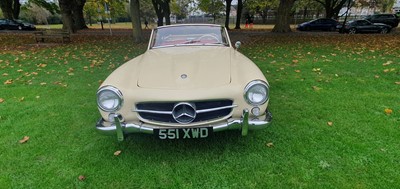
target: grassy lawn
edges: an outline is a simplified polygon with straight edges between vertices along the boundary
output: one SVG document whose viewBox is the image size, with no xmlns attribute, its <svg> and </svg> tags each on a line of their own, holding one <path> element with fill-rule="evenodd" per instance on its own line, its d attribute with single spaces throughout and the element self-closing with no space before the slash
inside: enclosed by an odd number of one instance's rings
<svg viewBox="0 0 400 189">
<path fill-rule="evenodd" d="M 98 135 L 94 127 L 99 115 L 96 104 L 95 94 L 100 82 L 117 67 L 127 60 L 145 52 L 146 44 L 132 45 L 128 36 L 73 36 L 72 43 L 63 45 L 48 44 L 36 46 L 30 35 L 17 35 L 1 34 L 0 73 L 0 188 L 306 188 L 397 188 L 400 181 L 400 45 L 400 35 L 294 35 L 258 34 L 242 36 L 239 31 L 231 37 L 244 40 L 240 51 L 257 63 L 271 84 L 270 109 L 274 116 L 272 126 L 264 130 L 249 133 L 248 137 L 241 137 L 238 131 L 219 133 L 207 140 L 192 140 L 162 141 L 148 135 L 132 135 L 119 144 L 116 137 Z M 30 138 L 24 143 L 19 142 L 26 136 Z M 113 153 L 117 151 L 122 152 L 117 156 Z"/>
</svg>

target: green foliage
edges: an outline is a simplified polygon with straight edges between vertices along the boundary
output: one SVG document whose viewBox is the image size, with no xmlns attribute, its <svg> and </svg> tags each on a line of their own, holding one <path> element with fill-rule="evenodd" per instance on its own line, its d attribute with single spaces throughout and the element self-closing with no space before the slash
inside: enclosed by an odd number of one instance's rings
<svg viewBox="0 0 400 189">
<path fill-rule="evenodd" d="M 97 19 L 95 20 L 105 19 L 111 16 L 112 20 L 114 21 L 119 17 L 129 17 L 126 6 L 128 6 L 126 2 L 122 0 L 111 1 L 105 0 L 95 0 L 91 1 L 87 1 L 85 4 L 84 9 L 84 13 L 88 18 L 89 16 L 92 18 Z M 105 4 L 106 2 L 108 6 L 110 11 L 110 16 L 109 14 L 105 12 Z"/>
<path fill-rule="evenodd" d="M 131 135 L 122 143 L 117 142 L 116 136 L 103 136 L 97 133 L 94 126 L 99 117 L 94 96 L 99 85 L 110 73 L 124 62 L 144 52 L 147 44 L 133 45 L 128 35 L 101 36 L 89 35 L 73 35 L 73 43 L 62 45 L 49 44 L 33 45 L 31 35 L 0 34 L 0 115 L 0 187 L 5 188 L 308 188 L 398 188 L 400 147 L 398 140 L 400 135 L 399 69 L 400 35 L 363 35 L 309 34 L 279 35 L 261 32 L 247 33 L 231 31 L 230 35 L 234 40 L 241 40 L 243 44 L 240 50 L 258 65 L 269 81 L 271 87 L 269 107 L 274 117 L 271 127 L 249 133 L 248 137 L 241 137 L 239 131 L 216 133 L 214 137 L 206 140 L 191 140 L 163 141 L 149 135 L 139 134 Z M 30 139 L 22 144 L 18 142 L 27 135 Z M 12 80 L 12 84 L 5 84 L 7 80 Z M 122 152 L 117 156 L 113 153 L 117 151 Z"/>
<path fill-rule="evenodd" d="M 189 4 L 193 1 L 191 0 L 174 0 L 170 3 L 171 9 L 171 13 L 175 15 L 176 15 L 178 20 L 183 19 L 187 17 L 189 13 L 188 14 L 189 8 Z"/>
<path fill-rule="evenodd" d="M 141 17 L 145 19 L 149 22 L 153 19 L 151 18 L 155 18 L 157 17 L 152 3 L 151 0 L 140 0 L 140 11 Z"/>
<path fill-rule="evenodd" d="M 198 6 L 199 9 L 204 12 L 213 16 L 215 21 L 215 18 L 221 14 L 225 9 L 224 0 L 200 0 Z"/>
<path fill-rule="evenodd" d="M 60 13 L 60 10 L 58 6 L 55 2 L 51 2 L 44 0 L 29 0 L 28 3 L 33 3 L 41 7 L 42 7 L 47 10 L 52 14 Z"/>
</svg>

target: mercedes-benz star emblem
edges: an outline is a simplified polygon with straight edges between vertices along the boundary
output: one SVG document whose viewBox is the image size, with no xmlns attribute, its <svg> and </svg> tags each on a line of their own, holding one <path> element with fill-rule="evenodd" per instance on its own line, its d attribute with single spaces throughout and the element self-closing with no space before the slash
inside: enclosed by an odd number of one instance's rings
<svg viewBox="0 0 400 189">
<path fill-rule="evenodd" d="M 191 123 L 196 117 L 196 110 L 195 105 L 187 102 L 182 102 L 175 105 L 172 111 L 172 115 L 173 117 L 178 123 L 185 124 Z"/>
<path fill-rule="evenodd" d="M 181 77 L 182 79 L 186 79 L 187 78 L 187 74 L 182 74 Z"/>
</svg>

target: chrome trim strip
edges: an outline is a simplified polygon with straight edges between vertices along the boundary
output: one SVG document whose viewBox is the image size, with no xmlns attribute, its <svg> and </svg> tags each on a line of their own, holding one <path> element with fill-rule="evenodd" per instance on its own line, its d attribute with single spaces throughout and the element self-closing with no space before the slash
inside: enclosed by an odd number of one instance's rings
<svg viewBox="0 0 400 189">
<path fill-rule="evenodd" d="M 145 110 L 135 109 L 131 111 L 135 112 L 144 113 L 148 113 L 161 114 L 172 115 L 172 111 L 163 111 L 149 110 Z"/>
<path fill-rule="evenodd" d="M 196 113 L 203 113 L 215 111 L 226 109 L 233 108 L 237 107 L 239 105 L 234 105 L 236 104 L 229 106 L 218 107 L 216 108 L 204 109 L 200 110 L 196 110 Z"/>
<path fill-rule="evenodd" d="M 235 105 L 219 107 L 215 108 L 205 109 L 200 110 L 196 110 L 196 113 L 205 113 L 215 111 L 226 109 L 238 107 L 238 105 L 234 104 Z M 159 114 L 172 115 L 172 111 L 163 111 L 149 110 L 136 109 L 132 110 L 133 112 L 144 113 L 150 113 Z"/>
</svg>

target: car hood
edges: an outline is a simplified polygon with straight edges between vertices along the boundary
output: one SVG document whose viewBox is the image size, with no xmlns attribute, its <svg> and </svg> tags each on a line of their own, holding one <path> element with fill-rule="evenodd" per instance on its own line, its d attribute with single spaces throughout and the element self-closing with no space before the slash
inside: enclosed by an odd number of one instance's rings
<svg viewBox="0 0 400 189">
<path fill-rule="evenodd" d="M 230 83 L 231 79 L 231 48 L 216 46 L 195 46 L 189 47 L 185 46 L 183 47 L 173 47 L 154 49 L 149 50 L 143 55 L 139 65 L 139 74 L 137 80 L 137 86 L 141 88 L 168 89 L 196 89 L 222 86 Z"/>
</svg>

